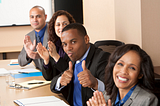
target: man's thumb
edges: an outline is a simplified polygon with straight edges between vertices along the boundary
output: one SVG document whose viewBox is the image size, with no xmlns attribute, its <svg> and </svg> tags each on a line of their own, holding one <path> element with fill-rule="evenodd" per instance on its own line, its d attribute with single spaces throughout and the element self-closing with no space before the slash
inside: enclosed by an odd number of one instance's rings
<svg viewBox="0 0 160 106">
<path fill-rule="evenodd" d="M 73 66 L 71 61 L 69 61 L 69 71 L 73 72 Z"/>
<path fill-rule="evenodd" d="M 83 59 L 82 64 L 83 71 L 87 69 L 85 63 L 85 59 L 84 61 Z"/>
</svg>

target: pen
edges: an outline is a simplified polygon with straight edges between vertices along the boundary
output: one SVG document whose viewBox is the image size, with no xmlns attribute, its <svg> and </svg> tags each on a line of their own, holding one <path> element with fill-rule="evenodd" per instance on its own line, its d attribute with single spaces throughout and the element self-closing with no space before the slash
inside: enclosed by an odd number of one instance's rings
<svg viewBox="0 0 160 106">
<path fill-rule="evenodd" d="M 17 73 L 26 74 L 30 74 L 27 72 L 19 72 Z"/>
<path fill-rule="evenodd" d="M 45 82 L 30 82 L 32 83 L 28 83 L 28 85 L 37 84 L 41 84 Z"/>
</svg>

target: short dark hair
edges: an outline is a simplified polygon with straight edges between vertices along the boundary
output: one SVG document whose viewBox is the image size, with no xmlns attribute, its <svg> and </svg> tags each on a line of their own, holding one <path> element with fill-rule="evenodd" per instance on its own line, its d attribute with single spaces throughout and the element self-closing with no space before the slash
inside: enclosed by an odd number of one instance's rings
<svg viewBox="0 0 160 106">
<path fill-rule="evenodd" d="M 38 8 L 42 9 L 42 10 L 45 16 L 45 11 L 43 7 L 41 6 L 37 6 L 39 5 L 33 7 L 29 10 L 32 10 L 34 8 Z"/>
<path fill-rule="evenodd" d="M 120 46 L 116 48 L 112 54 L 110 55 L 108 63 L 105 69 L 105 79 L 106 77 L 105 81 L 106 91 L 109 96 L 110 94 L 111 101 L 115 101 L 118 89 L 115 84 L 113 78 L 113 69 L 117 61 L 125 54 L 129 51 L 133 50 L 133 51 L 137 52 L 141 59 L 140 66 L 140 74 L 143 74 L 143 76 L 140 80 L 139 78 L 138 84 L 141 88 L 151 91 L 153 91 L 155 82 L 154 75 L 154 70 L 152 62 L 150 56 L 143 50 L 137 45 L 135 44 L 127 44 Z"/>
<path fill-rule="evenodd" d="M 87 34 L 85 27 L 81 24 L 79 23 L 72 23 L 68 25 L 63 28 L 62 32 L 64 32 L 71 29 L 77 29 L 78 32 L 81 33 L 82 36 L 88 35 Z"/>
</svg>

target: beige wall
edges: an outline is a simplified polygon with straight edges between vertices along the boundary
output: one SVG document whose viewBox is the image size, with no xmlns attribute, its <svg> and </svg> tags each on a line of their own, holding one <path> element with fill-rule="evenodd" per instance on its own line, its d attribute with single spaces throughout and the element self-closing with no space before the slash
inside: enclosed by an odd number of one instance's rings
<svg viewBox="0 0 160 106">
<path fill-rule="evenodd" d="M 33 30 L 31 26 L 14 26 L 12 27 L 0 27 L 0 47 L 11 46 L 18 46 L 23 45 L 23 42 L 24 36 L 32 30 Z"/>
<path fill-rule="evenodd" d="M 154 66 L 160 66 L 160 46 L 159 48 L 160 42 L 160 29 L 159 31 L 160 25 L 160 12 L 157 10 L 160 10 L 160 1 L 156 0 L 102 0 L 98 1 L 92 0 L 83 0 L 84 10 L 84 26 L 86 26 L 88 32 L 91 39 L 91 42 L 95 42 L 97 40 L 110 39 L 114 39 L 122 41 L 126 43 L 132 43 L 137 44 L 141 47 L 151 56 Z"/>
<path fill-rule="evenodd" d="M 0 47 L 8 47 L 6 48 L 10 47 L 19 46 L 23 46 L 23 40 L 25 35 L 32 30 L 33 30 L 31 26 L 15 26 L 13 27 L 0 27 Z M 19 52 L 15 51 L 17 52 L 11 53 L 11 52 L 6 54 L 7 59 L 14 59 L 18 58 Z M 3 58 L 2 53 L 0 53 L 0 60 L 4 59 Z"/>
<path fill-rule="evenodd" d="M 91 41 L 93 43 L 98 40 L 109 39 L 115 39 L 115 24 L 114 1 L 112 0 L 83 0 L 83 4 L 84 20 L 84 25 L 86 28 Z"/>
<path fill-rule="evenodd" d="M 115 0 L 115 18 L 116 38 L 117 39 L 126 43 L 134 43 L 140 45 L 138 46 L 142 46 L 141 31 L 141 5 L 140 0 Z"/>
<path fill-rule="evenodd" d="M 141 3 L 142 9 L 141 7 L 142 15 L 141 13 L 142 17 L 142 23 L 141 21 L 142 25 L 142 48 L 147 51 L 148 55 L 149 53 L 153 61 L 153 64 L 156 66 L 160 66 L 160 10 L 159 12 L 160 8 L 160 0 L 142 0 Z"/>
</svg>

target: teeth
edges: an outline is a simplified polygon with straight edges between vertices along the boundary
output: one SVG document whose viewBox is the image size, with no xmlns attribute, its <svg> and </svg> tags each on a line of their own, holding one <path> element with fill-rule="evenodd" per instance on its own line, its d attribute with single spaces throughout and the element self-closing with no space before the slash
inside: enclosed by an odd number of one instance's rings
<svg viewBox="0 0 160 106">
<path fill-rule="evenodd" d="M 123 81 L 127 81 L 127 79 L 117 76 L 119 77 L 117 78 Z"/>
</svg>

